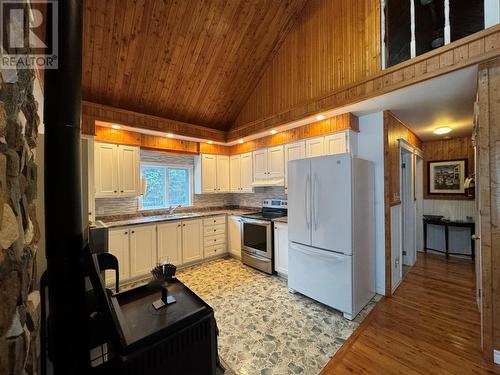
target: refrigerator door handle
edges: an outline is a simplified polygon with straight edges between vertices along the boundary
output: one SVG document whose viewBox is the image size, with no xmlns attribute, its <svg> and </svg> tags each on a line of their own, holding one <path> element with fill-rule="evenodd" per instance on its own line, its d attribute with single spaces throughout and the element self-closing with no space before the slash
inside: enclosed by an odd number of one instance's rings
<svg viewBox="0 0 500 375">
<path fill-rule="evenodd" d="M 312 220 L 314 224 L 314 230 L 317 230 L 318 223 L 317 220 L 317 215 L 316 208 L 317 210 L 316 193 L 316 184 L 317 186 L 316 180 L 317 182 L 316 174 L 314 174 L 313 177 L 312 196 Z"/>
<path fill-rule="evenodd" d="M 310 177 L 309 173 L 306 178 L 305 196 L 304 203 L 305 214 L 307 230 L 308 229 L 310 228 L 310 218 L 309 216 L 310 212 L 309 207 L 309 203 L 308 201 L 310 197 L 309 196 Z"/>
</svg>

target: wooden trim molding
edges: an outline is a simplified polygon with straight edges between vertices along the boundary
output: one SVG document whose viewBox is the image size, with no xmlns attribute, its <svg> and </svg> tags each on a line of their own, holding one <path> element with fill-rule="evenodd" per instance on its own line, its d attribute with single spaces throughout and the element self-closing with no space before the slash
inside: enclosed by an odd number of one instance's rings
<svg viewBox="0 0 500 375">
<path fill-rule="evenodd" d="M 329 93 L 323 96 L 304 102 L 268 117 L 240 125 L 229 130 L 227 138 L 231 141 L 281 125 L 302 119 L 324 111 L 333 109 L 365 100 L 442 75 L 473 65 L 490 60 L 500 55 L 500 24 L 489 28 L 456 41 L 447 45 L 386 69 L 368 78 Z"/>
<path fill-rule="evenodd" d="M 99 104 L 86 101 L 82 101 L 82 132 L 85 134 L 93 135 L 95 131 L 95 121 L 100 121 L 135 127 L 149 130 L 158 131 L 196 138 L 207 139 L 219 142 L 226 142 L 226 132 L 197 125 L 163 118 L 139 113 L 109 106 Z"/>
<path fill-rule="evenodd" d="M 277 133 L 277 134 L 264 137 L 254 140 L 232 146 L 231 145 L 230 154 L 239 154 L 257 150 L 262 148 L 274 146 L 323 135 L 338 131 L 349 130 L 359 132 L 359 122 L 357 117 L 350 113 L 346 113 L 309 124 Z"/>
</svg>

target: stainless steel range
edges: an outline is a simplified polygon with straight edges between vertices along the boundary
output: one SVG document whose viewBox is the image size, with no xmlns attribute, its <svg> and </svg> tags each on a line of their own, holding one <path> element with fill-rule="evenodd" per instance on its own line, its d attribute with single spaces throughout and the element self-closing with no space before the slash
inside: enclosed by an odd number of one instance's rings
<svg viewBox="0 0 500 375">
<path fill-rule="evenodd" d="M 261 212 L 241 216 L 242 228 L 242 263 L 258 269 L 269 274 L 273 273 L 274 254 L 273 243 L 273 229 L 272 220 L 287 215 L 287 201 L 278 199 L 268 199 L 263 201 L 263 207 Z"/>
</svg>

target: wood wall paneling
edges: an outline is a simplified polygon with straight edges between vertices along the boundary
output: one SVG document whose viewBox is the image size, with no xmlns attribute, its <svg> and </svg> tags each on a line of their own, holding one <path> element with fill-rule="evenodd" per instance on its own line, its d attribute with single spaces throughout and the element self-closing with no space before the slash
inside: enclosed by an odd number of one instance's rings
<svg viewBox="0 0 500 375">
<path fill-rule="evenodd" d="M 375 72 L 348 84 L 344 82 L 344 86 L 325 89 L 324 95 L 314 96 L 318 91 L 311 88 L 316 84 L 323 88 L 322 83 L 312 80 L 300 80 L 302 70 L 306 68 L 309 60 L 305 58 L 299 59 L 295 56 L 287 56 L 293 62 L 274 65 L 274 61 L 279 61 L 279 53 L 276 57 L 244 108 L 234 126 L 228 133 L 228 140 L 232 141 L 248 135 L 316 114 L 320 112 L 340 107 L 374 97 L 476 64 L 487 61 L 500 55 L 500 24 L 448 44 L 447 45 L 381 71 Z M 308 88 L 306 99 L 299 99 L 298 85 Z M 325 53 L 319 57 L 321 61 L 316 63 L 323 66 L 328 64 L 329 55 Z M 344 66 L 351 62 L 343 54 L 335 56 Z M 282 47 L 286 49 L 288 39 L 295 35 L 293 30 Z M 339 69 L 330 69 L 330 73 L 334 75 Z M 286 83 L 281 82 L 291 76 Z M 278 100 L 284 104 L 274 103 Z M 271 77 L 266 80 L 268 73 Z M 351 3 L 357 4 L 358 0 Z M 300 21 L 295 27 L 299 27 Z"/>
<path fill-rule="evenodd" d="M 472 145 L 472 137 L 463 137 L 461 138 L 448 139 L 433 141 L 423 142 L 422 147 L 424 155 L 423 187 L 424 199 L 434 199 L 457 200 L 467 200 L 466 195 L 428 194 L 428 161 L 440 161 L 460 159 L 467 159 L 467 167 L 466 176 L 474 172 L 474 151 Z"/>
<path fill-rule="evenodd" d="M 478 169 L 477 173 L 479 190 L 478 194 L 481 223 L 480 243 L 481 251 L 482 283 L 481 287 L 482 295 L 482 331 L 484 353 L 488 359 L 493 360 L 493 349 L 500 350 L 500 217 L 500 183 L 498 179 L 498 172 L 500 168 L 500 128 L 498 124 L 500 120 L 500 95 L 498 91 L 500 84 L 500 58 L 480 67 L 478 88 L 479 118 L 477 143 L 479 151 Z"/>
<path fill-rule="evenodd" d="M 303 139 L 322 135 L 338 131 L 347 130 L 351 130 L 359 132 L 359 122 L 357 117 L 350 113 L 336 116 L 309 124 L 292 129 L 280 132 L 276 134 L 249 141 L 242 144 L 231 145 L 230 154 L 239 154 L 277 145 L 279 145 Z"/>
<path fill-rule="evenodd" d="M 404 139 L 405 141 L 418 148 L 422 149 L 422 142 L 408 127 L 389 111 L 384 111 L 384 197 L 385 229 L 385 269 L 386 281 L 385 288 L 386 296 L 390 296 L 392 291 L 391 262 L 391 231 L 387 229 L 391 227 L 391 215 L 390 211 L 392 206 L 401 204 L 400 197 L 400 176 L 399 139 Z"/>
<path fill-rule="evenodd" d="M 248 97 L 259 80 L 260 75 L 279 48 L 294 23 L 297 15 L 303 8 L 306 0 L 275 1 L 261 0 L 236 1 L 232 0 L 208 1 L 86 0 L 84 12 L 83 79 L 83 98 L 90 101 L 188 123 L 193 123 L 219 129 L 226 129 L 234 120 Z"/>
</svg>

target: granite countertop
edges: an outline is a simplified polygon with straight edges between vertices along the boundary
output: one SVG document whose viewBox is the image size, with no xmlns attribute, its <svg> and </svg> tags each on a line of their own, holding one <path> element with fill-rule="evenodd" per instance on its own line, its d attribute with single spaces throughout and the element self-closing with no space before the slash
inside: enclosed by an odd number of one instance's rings
<svg viewBox="0 0 500 375">
<path fill-rule="evenodd" d="M 288 220 L 287 216 L 283 216 L 285 217 L 280 217 L 272 220 L 275 222 L 286 223 L 288 222 Z"/>
<path fill-rule="evenodd" d="M 224 215 L 240 215 L 257 212 L 259 209 L 241 208 L 234 209 L 226 209 L 208 210 L 196 212 L 183 212 L 175 213 L 172 215 L 165 214 L 145 216 L 140 216 L 122 219 L 118 218 L 109 218 L 97 219 L 98 222 L 102 222 L 105 227 L 110 228 L 125 226 L 136 225 L 178 220 L 199 218 L 211 216 Z"/>
</svg>

